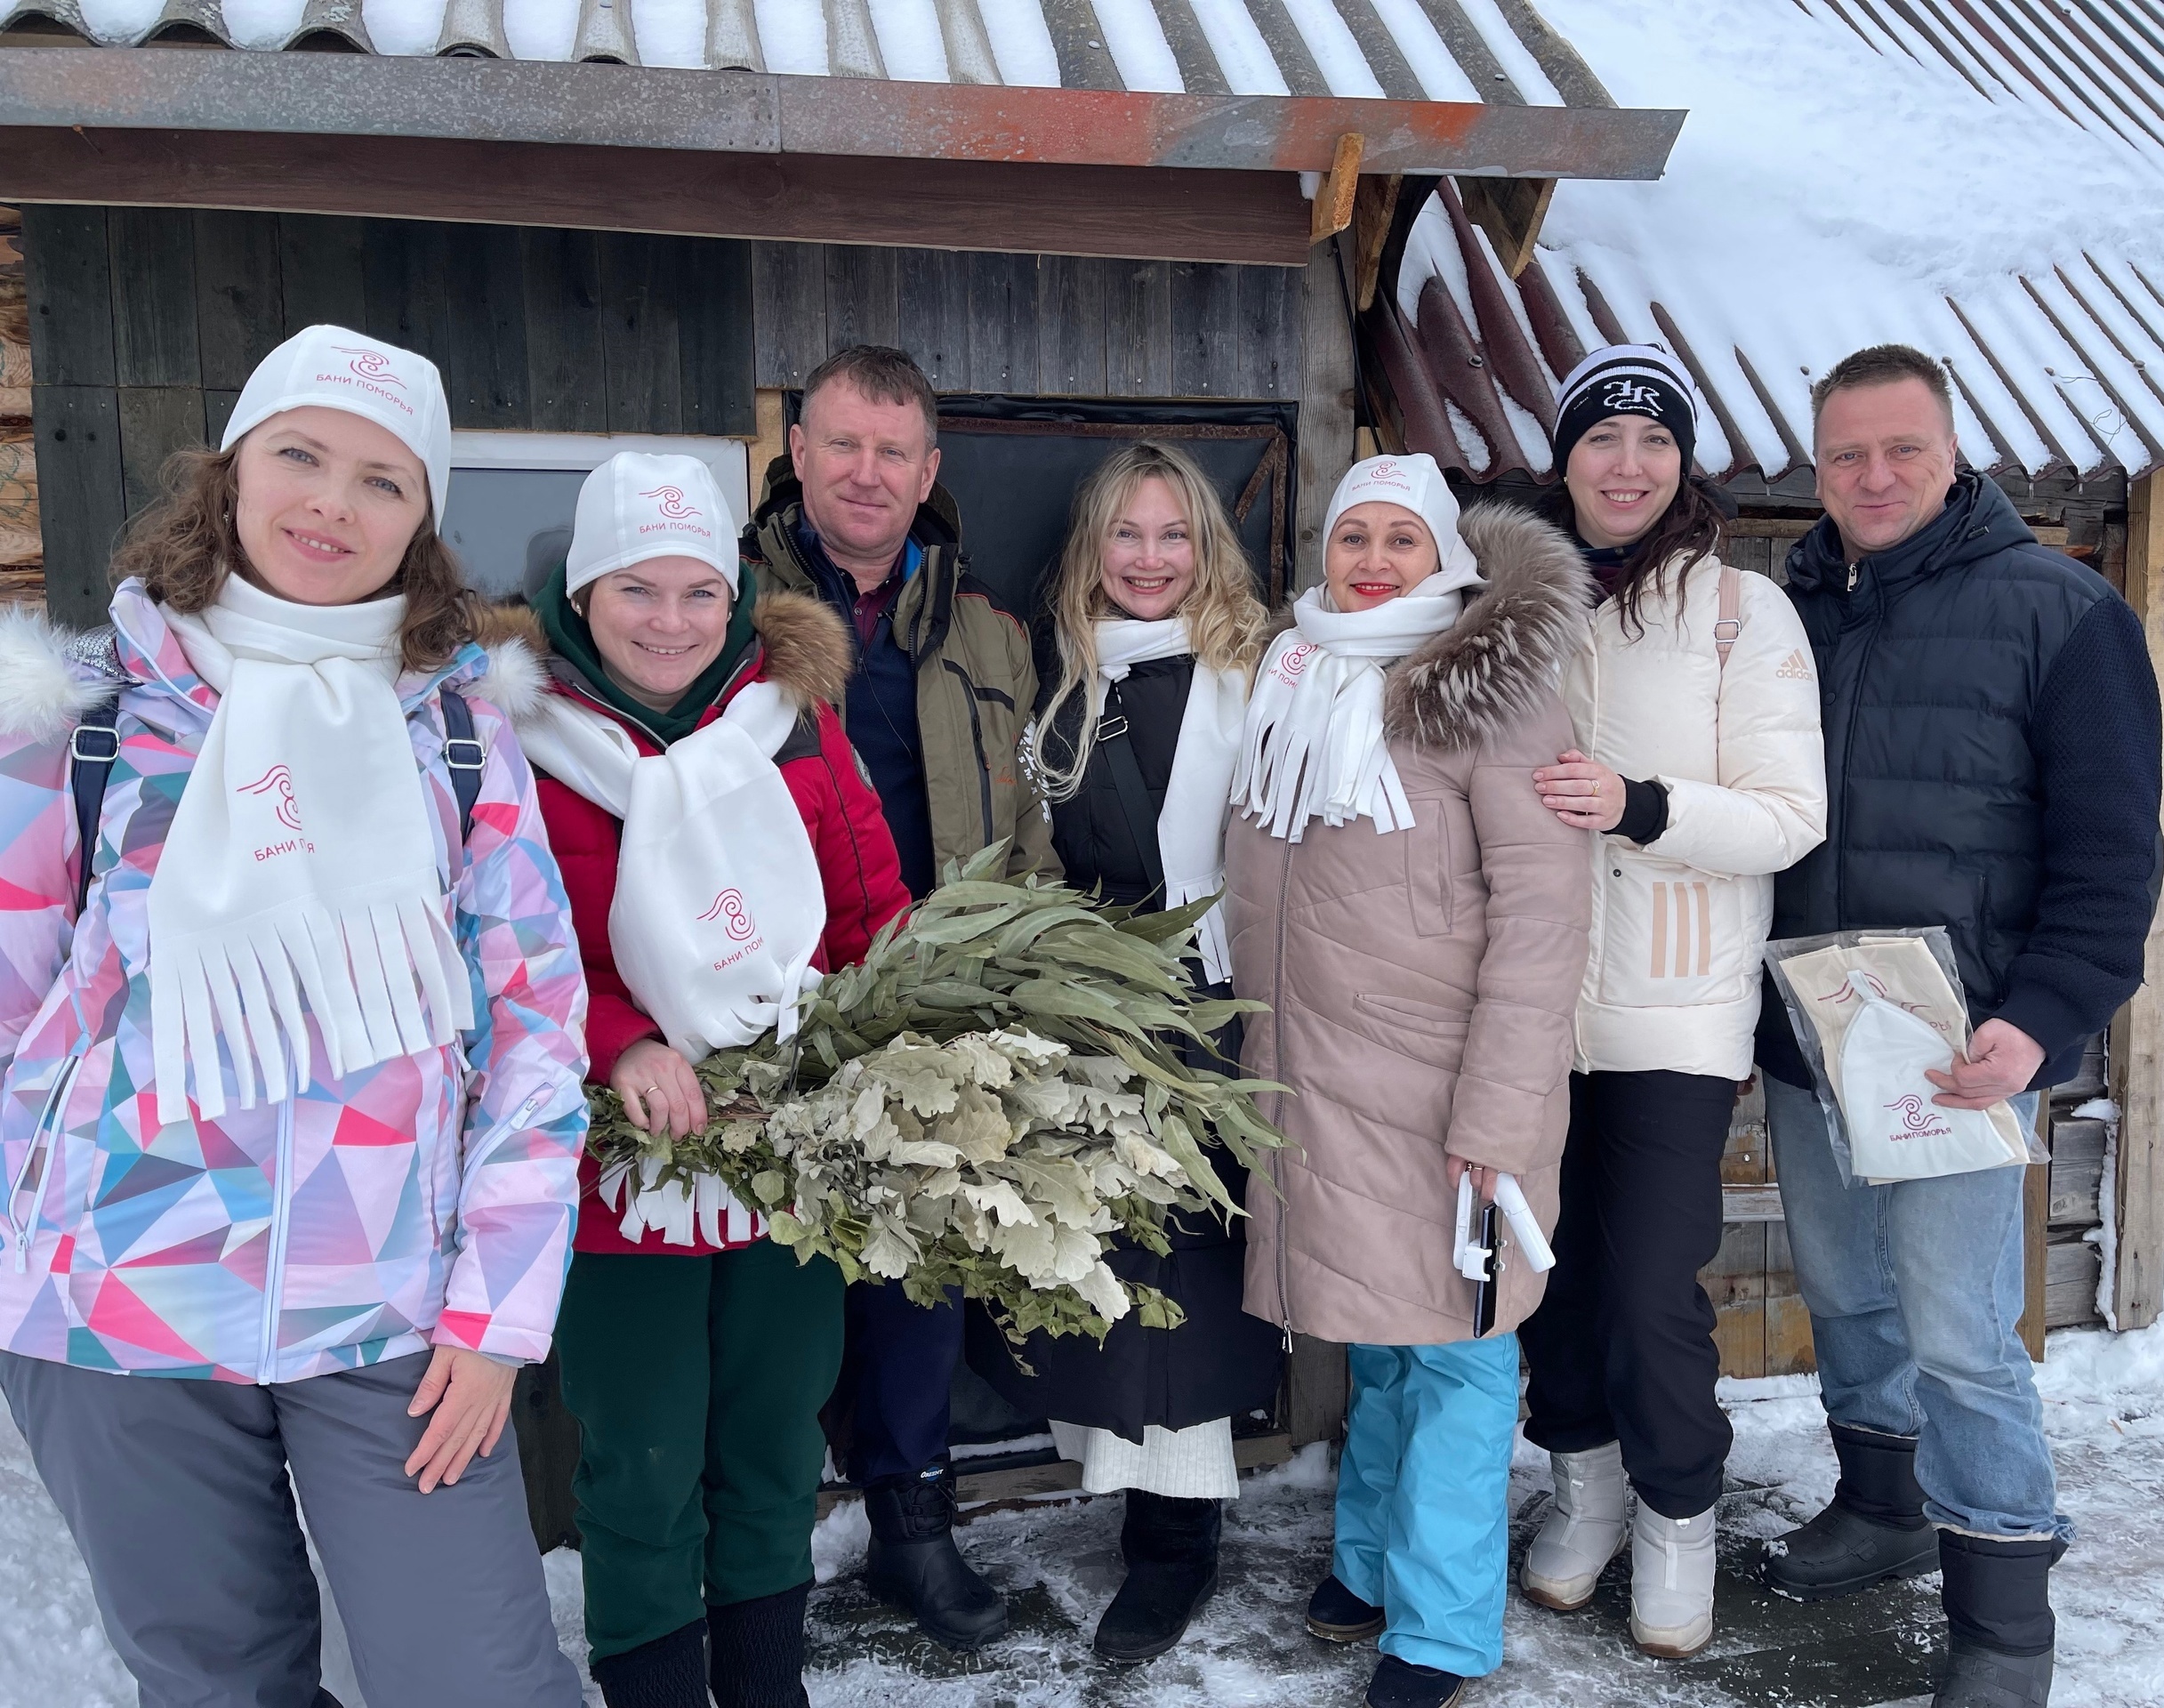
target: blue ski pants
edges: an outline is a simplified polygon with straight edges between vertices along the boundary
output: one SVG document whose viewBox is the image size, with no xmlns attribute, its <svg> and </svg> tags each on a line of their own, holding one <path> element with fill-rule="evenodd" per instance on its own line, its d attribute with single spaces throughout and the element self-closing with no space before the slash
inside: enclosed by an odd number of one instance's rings
<svg viewBox="0 0 2164 1708">
<path fill-rule="evenodd" d="M 1336 1498 L 1333 1573 L 1356 1597 L 1386 1610 L 1380 1648 L 1404 1661 L 1474 1678 L 1500 1667 L 1508 1572 L 1508 1478 L 1518 1407 L 1519 1351 L 1516 1334 L 1501 1333 L 1443 1345 L 1348 1347 L 1351 1403 Z"/>
</svg>

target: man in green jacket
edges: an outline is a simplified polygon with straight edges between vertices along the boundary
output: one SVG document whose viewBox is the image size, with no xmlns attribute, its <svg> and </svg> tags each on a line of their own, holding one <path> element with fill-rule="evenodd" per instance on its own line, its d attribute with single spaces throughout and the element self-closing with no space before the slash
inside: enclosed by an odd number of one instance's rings
<svg viewBox="0 0 2164 1708">
<path fill-rule="evenodd" d="M 911 359 L 897 349 L 859 345 L 833 355 L 808 377 L 786 457 L 776 459 L 740 553 L 756 577 L 826 600 L 853 629 L 857 656 L 841 713 L 881 803 L 913 896 L 926 895 L 944 866 L 1006 839 L 1010 872 L 1058 875 L 1046 812 L 1017 752 L 1038 687 L 1026 630 L 967 570 L 954 502 L 937 484 L 937 404 L 930 384 Z M 954 1507 L 946 1448 L 949 1387 L 963 1346 L 960 1301 L 925 1309 L 891 1284 L 849 1290 L 846 1385 L 855 1392 L 849 1473 L 864 1488 L 873 1534 L 866 1575 L 875 1593 L 912 1609 L 924 1632 L 956 1649 L 973 1649 L 1005 1632 L 1007 1612 L 999 1594 L 961 1559 L 951 1535 Z"/>
</svg>

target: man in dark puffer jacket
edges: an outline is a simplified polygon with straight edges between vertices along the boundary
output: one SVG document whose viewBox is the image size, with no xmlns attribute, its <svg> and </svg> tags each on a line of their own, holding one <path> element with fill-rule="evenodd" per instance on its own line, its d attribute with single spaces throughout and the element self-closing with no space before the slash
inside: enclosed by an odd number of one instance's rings
<svg viewBox="0 0 2164 1708">
<path fill-rule="evenodd" d="M 1975 1109 L 2006 1097 L 2031 1123 L 2039 1091 L 2070 1076 L 2084 1043 L 2139 986 L 2158 870 L 2160 732 L 2157 688 L 2138 619 L 2100 576 L 2036 540 L 1994 483 L 1958 465 L 1948 380 L 1930 357 L 1895 344 L 1846 357 L 1814 388 L 1818 488 L 1829 515 L 1790 555 L 1790 592 L 1811 639 L 1822 685 L 1829 798 L 1827 841 L 1776 882 L 1775 939 L 1856 928 L 1944 924 L 1952 937 L 1974 1028 L 1967 1058 L 1938 1079 L 1941 1104 Z M 2003 1168 L 1873 1188 L 1843 1182 L 1787 1018 L 1769 987 L 1758 1033 L 1771 1134 L 1799 1285 L 1811 1311 L 1824 1398 L 1842 1473 L 1831 1506 L 1767 1550 L 1766 1581 L 1782 1593 L 1814 1600 L 1942 1567 L 1951 1660 L 1935 1708 L 2027 1708 L 2048 1701 L 2054 1635 L 2047 1574 L 2068 1543 L 2028 1357 L 2015 1330 L 2023 1304 L 2023 1169 Z"/>
</svg>

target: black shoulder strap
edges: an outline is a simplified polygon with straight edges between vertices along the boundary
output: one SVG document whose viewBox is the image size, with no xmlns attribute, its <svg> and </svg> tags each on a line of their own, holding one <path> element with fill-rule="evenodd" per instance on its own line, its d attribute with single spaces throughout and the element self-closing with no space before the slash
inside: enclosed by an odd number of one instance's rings
<svg viewBox="0 0 2164 1708">
<path fill-rule="evenodd" d="M 460 811 L 462 845 L 470 842 L 487 750 L 476 737 L 474 722 L 470 706 L 463 697 L 447 689 L 440 690 L 439 699 L 446 734 L 443 752 Z"/>
<path fill-rule="evenodd" d="M 71 735 L 69 748 L 69 777 L 78 834 L 78 871 L 76 891 L 76 911 L 78 918 L 86 906 L 97 839 L 101 830 L 101 805 L 120 743 L 117 724 L 119 697 L 117 694 L 87 710 Z"/>
<path fill-rule="evenodd" d="M 1162 906 L 1165 890 L 1165 881 L 1156 829 L 1157 815 L 1151 806 L 1148 790 L 1128 736 L 1128 722 L 1116 683 L 1107 685 L 1104 715 L 1098 725 L 1095 745 L 1103 754 L 1151 890 L 1151 900 Z"/>
</svg>

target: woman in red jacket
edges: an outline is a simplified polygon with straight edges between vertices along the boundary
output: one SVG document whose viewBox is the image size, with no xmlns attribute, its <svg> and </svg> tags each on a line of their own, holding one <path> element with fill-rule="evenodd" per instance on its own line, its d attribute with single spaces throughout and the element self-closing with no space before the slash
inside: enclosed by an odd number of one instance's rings
<svg viewBox="0 0 2164 1708">
<path fill-rule="evenodd" d="M 703 463 L 625 453 L 596 471 L 583 488 L 569 562 L 535 600 L 549 682 L 519 725 L 567 886 L 590 985 L 590 1079 L 618 1092 L 633 1123 L 677 1136 L 704 1127 L 706 1108 L 690 1064 L 714 1048 L 746 1042 L 779 1018 L 808 976 L 860 959 L 878 930 L 908 906 L 893 841 L 832 705 L 848 679 L 851 654 L 841 622 L 815 600 L 739 580 L 734 522 Z M 809 1539 L 825 1450 L 818 1418 L 841 1361 L 843 1282 L 826 1259 L 801 1264 L 711 1176 L 689 1192 L 640 1178 L 601 1177 L 589 1156 L 559 1334 L 565 1398 L 583 1429 L 575 1481 L 591 1672 L 611 1708 L 773 1708 L 801 1704 L 802 1625 L 812 1575 Z"/>
</svg>

